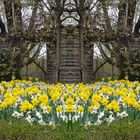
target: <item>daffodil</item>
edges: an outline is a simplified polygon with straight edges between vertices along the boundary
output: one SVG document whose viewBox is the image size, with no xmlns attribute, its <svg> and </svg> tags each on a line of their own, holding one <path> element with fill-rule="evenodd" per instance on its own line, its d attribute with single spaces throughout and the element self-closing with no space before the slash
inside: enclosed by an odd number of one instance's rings
<svg viewBox="0 0 140 140">
<path fill-rule="evenodd" d="M 64 102 L 68 105 L 74 105 L 75 103 L 74 99 L 72 98 L 66 98 L 66 102 Z"/>
<path fill-rule="evenodd" d="M 84 112 L 84 107 L 82 106 L 78 106 L 77 111 L 78 112 Z"/>
<path fill-rule="evenodd" d="M 74 108 L 73 105 L 67 105 L 66 110 L 66 112 L 70 113 L 74 112 Z"/>
<path fill-rule="evenodd" d="M 63 112 L 63 110 L 62 106 L 57 106 L 56 108 L 56 112 Z"/>
</svg>

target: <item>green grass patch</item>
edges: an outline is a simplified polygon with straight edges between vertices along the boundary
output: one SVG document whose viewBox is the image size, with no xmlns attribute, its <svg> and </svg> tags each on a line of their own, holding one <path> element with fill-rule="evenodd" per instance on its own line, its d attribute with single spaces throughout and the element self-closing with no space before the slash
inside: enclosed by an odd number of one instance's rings
<svg viewBox="0 0 140 140">
<path fill-rule="evenodd" d="M 85 129 L 84 126 L 78 124 L 74 124 L 73 128 L 68 128 L 67 124 L 64 124 L 60 126 L 58 126 L 54 129 L 51 129 L 49 126 L 31 125 L 26 122 L 20 121 L 13 121 L 12 123 L 8 123 L 10 122 L 4 120 L 0 120 L 0 140 L 140 140 L 140 121 L 138 120 L 129 122 L 127 121 L 121 121 L 113 122 L 113 123 L 109 125 L 107 124 L 103 124 L 99 126 L 93 126 L 88 129 Z"/>
</svg>

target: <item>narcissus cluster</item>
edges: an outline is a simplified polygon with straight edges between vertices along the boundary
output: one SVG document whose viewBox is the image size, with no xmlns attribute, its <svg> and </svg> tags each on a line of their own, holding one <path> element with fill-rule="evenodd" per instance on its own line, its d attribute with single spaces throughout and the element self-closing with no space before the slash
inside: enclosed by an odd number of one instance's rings
<svg viewBox="0 0 140 140">
<path fill-rule="evenodd" d="M 117 119 L 121 119 L 125 118 L 130 119 L 140 119 L 140 83 L 136 81 L 137 82 L 131 82 L 127 80 L 116 80 L 105 82 L 106 81 L 97 82 L 93 84 L 85 84 L 81 83 L 77 84 L 60 84 L 62 83 L 54 84 L 47 84 L 43 82 L 38 81 L 34 82 L 23 80 L 13 80 L 9 82 L 2 81 L 0 84 L 0 117 L 5 119 L 9 118 L 10 119 L 14 118 L 27 120 L 30 124 L 37 123 L 44 125 L 55 124 L 59 124 L 64 122 L 69 123 L 69 122 L 73 123 L 78 121 L 80 123 L 86 126 L 89 124 L 92 125 L 98 125 L 104 122 L 110 123 Z"/>
</svg>

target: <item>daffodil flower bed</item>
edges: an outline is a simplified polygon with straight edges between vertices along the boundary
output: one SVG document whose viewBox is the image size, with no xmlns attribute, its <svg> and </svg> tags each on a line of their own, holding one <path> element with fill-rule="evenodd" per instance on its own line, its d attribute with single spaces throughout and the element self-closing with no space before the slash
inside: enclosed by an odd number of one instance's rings
<svg viewBox="0 0 140 140">
<path fill-rule="evenodd" d="M 117 80 L 105 82 L 106 81 L 98 82 L 91 84 L 85 84 L 81 83 L 77 84 L 60 84 L 62 83 L 54 84 L 48 84 L 38 81 L 34 82 L 23 80 L 13 80 L 9 82 L 2 81 L 0 84 L 0 119 L 6 119 L 11 120 L 15 118 L 21 120 L 25 120 L 32 124 L 37 123 L 35 124 L 48 125 L 54 128 L 58 124 L 67 123 L 70 127 L 74 123 L 78 123 L 82 124 L 87 128 L 92 125 L 99 125 L 106 122 L 106 123 L 110 124 L 112 121 L 127 118 L 125 119 L 133 120 L 140 119 L 140 83 L 136 81 L 137 82 L 131 82 L 127 80 Z"/>
</svg>

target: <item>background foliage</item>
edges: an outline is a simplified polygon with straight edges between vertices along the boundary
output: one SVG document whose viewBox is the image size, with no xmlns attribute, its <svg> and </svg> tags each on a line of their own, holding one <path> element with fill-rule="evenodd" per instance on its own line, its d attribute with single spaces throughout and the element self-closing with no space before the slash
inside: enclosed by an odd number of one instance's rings
<svg viewBox="0 0 140 140">
<path fill-rule="evenodd" d="M 132 48 L 130 49 L 129 49 L 126 53 L 122 54 L 122 59 L 120 69 L 120 79 L 122 79 L 126 77 L 127 76 L 129 77 L 127 78 L 131 81 L 140 81 L 140 49 Z"/>
</svg>

